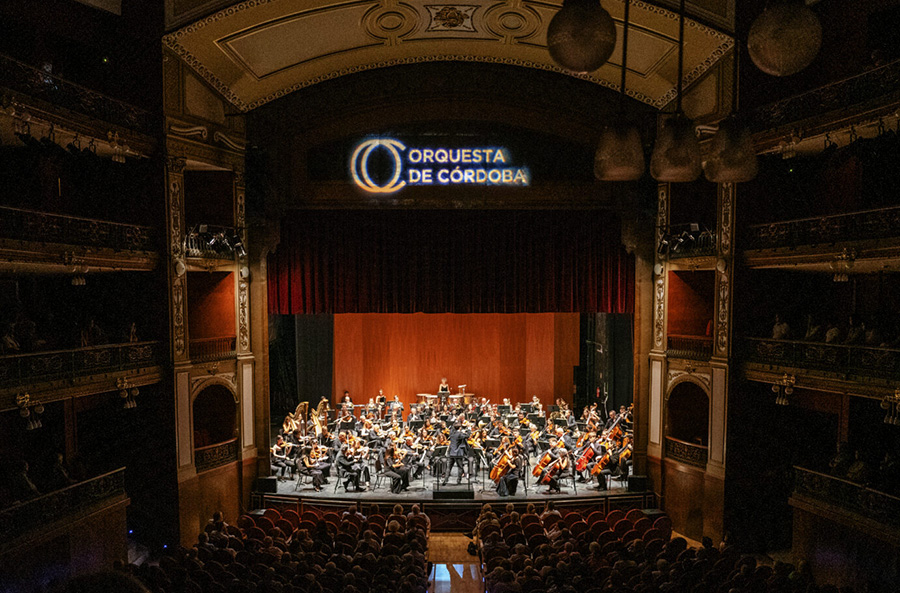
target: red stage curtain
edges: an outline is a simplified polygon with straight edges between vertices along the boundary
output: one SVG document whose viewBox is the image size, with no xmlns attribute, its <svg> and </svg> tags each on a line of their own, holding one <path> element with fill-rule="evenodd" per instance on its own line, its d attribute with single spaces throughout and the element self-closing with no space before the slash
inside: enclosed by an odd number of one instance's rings
<svg viewBox="0 0 900 593">
<path fill-rule="evenodd" d="M 269 312 L 278 314 L 411 313 L 633 312 L 634 262 L 621 245 L 618 223 L 612 216 L 598 211 L 299 211 L 283 221 L 281 243 L 268 262 Z"/>
</svg>

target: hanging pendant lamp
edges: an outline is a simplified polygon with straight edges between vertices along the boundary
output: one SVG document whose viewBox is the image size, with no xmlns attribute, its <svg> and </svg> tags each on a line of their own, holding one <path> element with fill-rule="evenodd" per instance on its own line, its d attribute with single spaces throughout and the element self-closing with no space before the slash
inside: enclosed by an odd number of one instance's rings
<svg viewBox="0 0 900 593">
<path fill-rule="evenodd" d="M 606 63 L 613 51 L 616 41 L 616 32 L 613 20 L 609 14 L 601 5 L 599 0 L 564 0 L 563 6 L 552 18 L 547 31 L 547 44 L 552 59 L 561 67 L 576 73 L 588 73 L 596 70 Z"/>
<path fill-rule="evenodd" d="M 679 19 L 679 45 L 676 108 L 674 115 L 666 121 L 658 135 L 651 158 L 650 172 L 654 179 L 663 182 L 690 182 L 696 180 L 702 171 L 701 162 L 700 147 L 693 122 L 685 116 L 682 110 L 682 95 L 685 0 L 681 0 Z"/>
<path fill-rule="evenodd" d="M 730 182 L 734 183 L 749 181 L 756 177 L 758 170 L 757 156 L 754 148 L 749 130 L 742 124 L 738 116 L 738 86 L 740 45 L 736 44 L 733 64 L 732 97 L 732 113 L 722 121 L 711 142 L 711 151 L 704 170 L 706 178 L 710 181 L 718 183 Z"/>
<path fill-rule="evenodd" d="M 801 0 L 771 0 L 762 13 L 752 24 L 748 36 L 748 47 L 750 56 L 755 65 L 765 73 L 775 76 L 789 76 L 806 68 L 815 58 L 820 48 L 822 39 L 822 27 L 815 13 Z"/>
<path fill-rule="evenodd" d="M 626 80 L 630 0 L 625 0 L 625 9 L 623 35 L 619 113 L 615 122 L 605 127 L 601 134 L 595 155 L 594 170 L 596 179 L 607 181 L 631 181 L 639 179 L 643 175 L 645 163 L 642 144 L 638 130 L 635 126 L 628 124 L 624 115 L 626 99 Z"/>
</svg>

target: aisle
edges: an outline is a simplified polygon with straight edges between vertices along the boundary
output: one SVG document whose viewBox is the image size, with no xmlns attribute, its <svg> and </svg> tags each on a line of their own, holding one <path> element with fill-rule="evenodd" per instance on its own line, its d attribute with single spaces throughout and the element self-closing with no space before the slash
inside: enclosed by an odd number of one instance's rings
<svg viewBox="0 0 900 593">
<path fill-rule="evenodd" d="M 436 534 L 432 533 L 429 539 L 429 559 L 434 565 L 429 593 L 483 593 L 483 585 L 480 568 L 477 557 L 467 554 L 467 547 L 470 541 L 467 537 L 461 534 L 443 533 Z"/>
</svg>

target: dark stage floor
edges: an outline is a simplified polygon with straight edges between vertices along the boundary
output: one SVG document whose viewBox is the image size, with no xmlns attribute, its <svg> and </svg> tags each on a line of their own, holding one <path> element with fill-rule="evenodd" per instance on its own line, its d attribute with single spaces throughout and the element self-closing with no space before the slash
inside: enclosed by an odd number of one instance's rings
<svg viewBox="0 0 900 593">
<path fill-rule="evenodd" d="M 484 502 L 509 501 L 541 501 L 559 498 L 582 498 L 587 499 L 627 493 L 627 482 L 623 481 L 611 480 L 609 490 L 598 490 L 595 483 L 573 483 L 572 479 L 563 480 L 560 484 L 561 493 L 547 494 L 547 486 L 538 487 L 535 478 L 529 474 L 527 484 L 520 480 L 516 495 L 502 498 L 496 491 L 494 482 L 485 476 L 478 476 L 478 482 L 464 480 L 458 485 L 454 475 L 446 485 L 435 484 L 439 480 L 427 474 L 423 479 L 411 480 L 409 489 L 401 494 L 393 494 L 390 490 L 390 479 L 383 478 L 376 489 L 374 479 L 367 490 L 362 492 L 346 491 L 333 475 L 329 480 L 329 484 L 324 486 L 321 492 L 316 492 L 308 478 L 299 483 L 295 481 L 277 481 L 277 496 L 297 497 L 309 500 L 376 501 L 393 500 L 404 503 L 440 499 L 442 493 L 446 493 L 449 497 L 455 498 L 454 493 L 461 497 L 470 489 L 474 496 L 471 500 Z"/>
</svg>

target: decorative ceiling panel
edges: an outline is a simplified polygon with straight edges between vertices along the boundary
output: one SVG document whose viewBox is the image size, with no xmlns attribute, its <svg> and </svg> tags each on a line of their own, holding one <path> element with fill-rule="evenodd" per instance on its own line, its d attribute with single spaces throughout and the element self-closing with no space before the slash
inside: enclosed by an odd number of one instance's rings
<svg viewBox="0 0 900 593">
<path fill-rule="evenodd" d="M 364 70 L 402 64 L 438 61 L 492 62 L 566 73 L 552 62 L 546 47 L 546 27 L 562 3 L 549 0 L 515 0 L 444 4 L 429 0 L 248 0 L 222 10 L 164 37 L 165 43 L 238 108 L 245 111 L 318 82 Z M 643 1 L 633 0 L 630 25 L 628 94 L 659 109 L 674 99 L 677 64 L 678 17 L 674 12 Z M 731 36 L 687 18 L 685 30 L 685 84 L 691 84 L 712 67 L 734 45 Z M 575 76 L 609 88 L 618 89 L 622 49 L 619 44 L 609 62 L 593 73 Z M 604 6 L 618 23 L 620 40 L 624 8 L 622 0 L 604 0 Z"/>
</svg>

